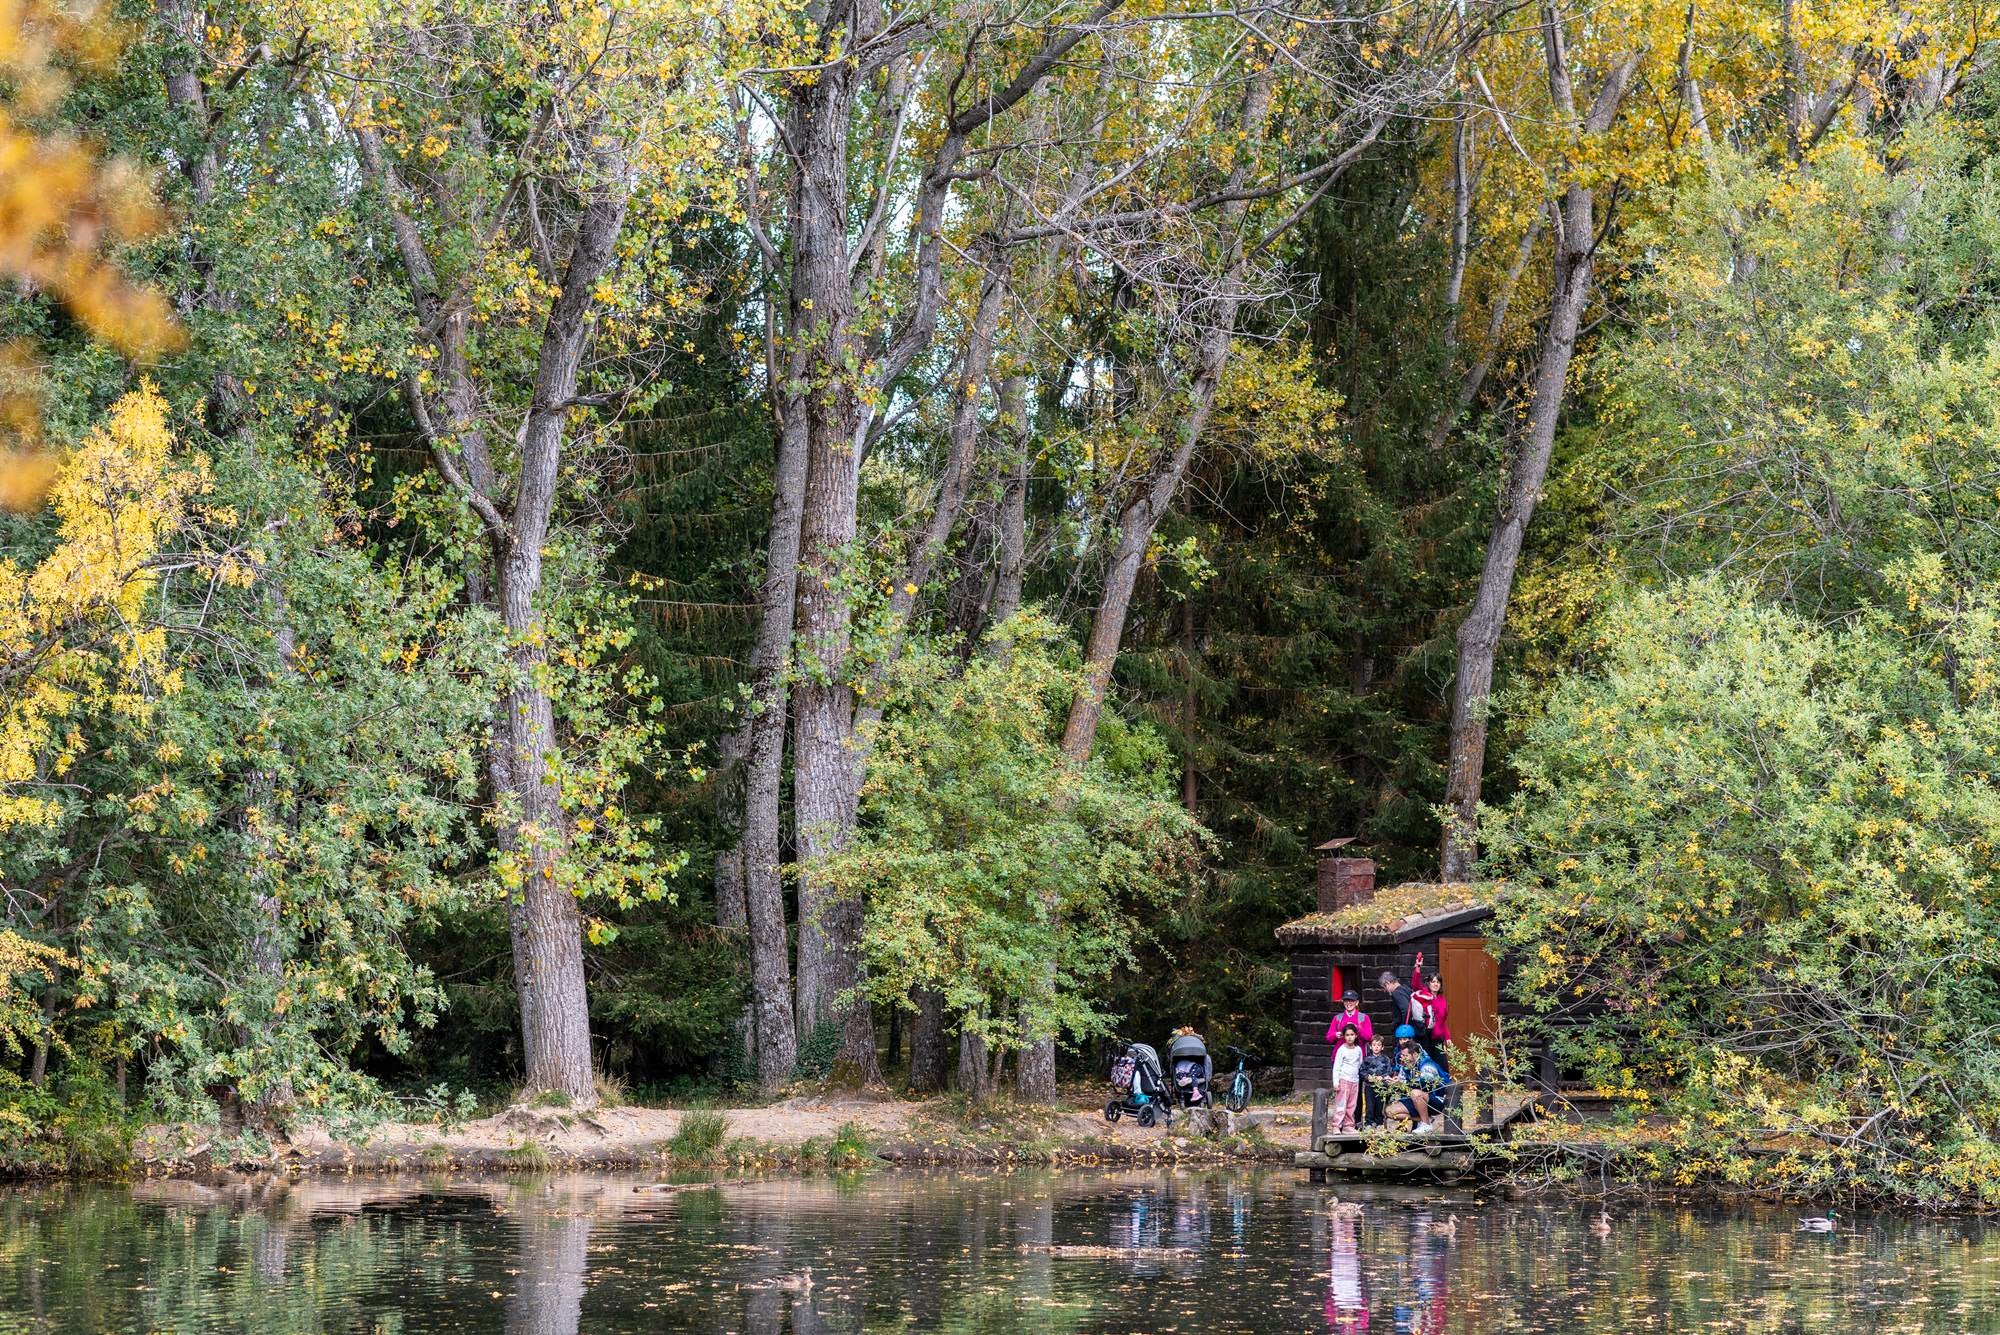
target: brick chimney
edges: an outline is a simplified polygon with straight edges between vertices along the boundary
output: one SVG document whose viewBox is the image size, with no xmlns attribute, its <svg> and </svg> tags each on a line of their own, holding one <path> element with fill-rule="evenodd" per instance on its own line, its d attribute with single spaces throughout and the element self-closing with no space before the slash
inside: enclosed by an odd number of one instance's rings
<svg viewBox="0 0 2000 1335">
<path fill-rule="evenodd" d="M 1317 849 L 1323 854 L 1317 865 L 1317 909 L 1324 914 L 1370 902 L 1375 894 L 1375 864 L 1370 858 L 1341 855 L 1341 850 L 1353 842 L 1352 836 L 1327 841 Z"/>
</svg>

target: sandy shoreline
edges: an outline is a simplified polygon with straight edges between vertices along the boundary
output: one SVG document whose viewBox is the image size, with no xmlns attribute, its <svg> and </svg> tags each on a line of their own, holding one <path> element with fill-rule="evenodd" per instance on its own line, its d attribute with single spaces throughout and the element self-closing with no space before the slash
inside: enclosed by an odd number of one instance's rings
<svg viewBox="0 0 2000 1335">
<path fill-rule="evenodd" d="M 915 1101 L 831 1095 L 719 1111 L 725 1120 L 722 1156 L 709 1163 L 748 1162 L 770 1167 L 814 1165 L 837 1136 L 859 1137 L 869 1159 L 892 1164 L 1121 1163 L 1169 1160 L 1284 1159 L 1306 1144 L 1310 1109 L 1300 1104 L 1253 1110 L 1237 1135 L 1191 1135 L 1180 1122 L 1171 1130 L 1107 1123 L 1095 1108 L 990 1109 L 969 1120 L 942 1100 Z M 520 1170 L 701 1167 L 676 1158 L 670 1148 L 688 1110 L 621 1106 L 584 1111 L 516 1106 L 489 1117 L 456 1124 L 383 1122 L 357 1135 L 339 1136 L 314 1123 L 298 1126 L 269 1144 L 202 1126 L 149 1126 L 133 1145 L 133 1172 L 152 1177 L 195 1176 L 220 1170 L 310 1173 L 451 1169 Z"/>
</svg>

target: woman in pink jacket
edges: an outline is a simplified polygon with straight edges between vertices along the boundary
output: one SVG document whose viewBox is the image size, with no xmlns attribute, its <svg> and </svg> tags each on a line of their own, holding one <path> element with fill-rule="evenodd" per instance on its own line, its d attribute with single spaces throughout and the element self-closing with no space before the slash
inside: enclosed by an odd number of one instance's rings
<svg viewBox="0 0 2000 1335">
<path fill-rule="evenodd" d="M 1448 1001 L 1444 994 L 1441 974 L 1434 969 L 1425 975 L 1420 954 L 1413 969 L 1412 983 L 1415 999 L 1423 1005 L 1430 1018 L 1428 1038 L 1420 1031 L 1419 1035 L 1427 1052 L 1441 1069 L 1445 1068 L 1445 1048 L 1450 1043 L 1451 1035 L 1448 1023 Z"/>
</svg>

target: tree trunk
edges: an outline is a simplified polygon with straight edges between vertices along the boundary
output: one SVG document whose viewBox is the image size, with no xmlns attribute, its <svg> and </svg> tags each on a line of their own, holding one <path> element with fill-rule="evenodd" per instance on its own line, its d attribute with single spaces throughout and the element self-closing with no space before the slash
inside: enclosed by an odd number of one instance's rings
<svg viewBox="0 0 2000 1335">
<path fill-rule="evenodd" d="M 717 795 L 716 810 L 722 834 L 713 869 L 714 919 L 718 928 L 726 932 L 741 932 L 748 926 L 742 834 L 745 799 L 744 761 L 749 743 L 747 725 L 727 731 L 718 745 L 718 760 L 714 775 Z"/>
<path fill-rule="evenodd" d="M 1027 388 L 1024 376 L 1012 375 L 1002 382 L 1000 397 L 1002 429 L 1010 440 L 1013 452 L 1011 472 L 999 502 L 997 524 L 997 565 L 994 590 L 988 613 L 988 629 L 1003 624 L 1015 614 L 1021 605 L 1026 559 L 1026 497 L 1032 466 L 1033 453 L 1027 409 Z"/>
<path fill-rule="evenodd" d="M 1062 746 L 1069 765 L 1079 768 L 1088 761 L 1122 639 L 1132 597 L 1153 532 L 1175 498 L 1206 425 L 1228 358 L 1235 322 L 1242 300 L 1240 277 L 1243 240 L 1235 238 L 1236 253 L 1221 276 L 1209 326 L 1200 334 L 1174 447 L 1122 513 L 1100 603 L 1090 628 L 1084 662 L 1086 686 L 1071 703 Z M 1270 108 L 1272 81 L 1267 69 L 1246 86 L 1240 118 L 1241 138 L 1252 144 L 1261 141 Z M 1234 201 L 1218 210 L 1225 236 L 1234 235 L 1248 205 Z M 1228 178 L 1227 191 L 1240 190 L 1247 175 L 1247 162 L 1239 162 Z"/>
<path fill-rule="evenodd" d="M 912 1094 L 932 1094 L 942 1091 L 945 1086 L 947 1071 L 943 996 L 932 989 L 918 989 L 915 994 L 916 1011 L 911 1030 L 908 1088 Z"/>
<path fill-rule="evenodd" d="M 513 684 L 503 697 L 499 721 L 501 764 L 494 776 L 496 791 L 506 808 L 498 842 L 517 872 L 519 889 L 510 897 L 509 922 L 522 1027 L 525 1092 L 561 1092 L 575 1105 L 595 1102 L 581 918 L 575 896 L 558 879 L 557 866 L 566 842 L 566 822 L 557 785 L 549 777 L 561 766 L 553 702 L 536 683 L 545 657 L 534 601 L 541 580 L 540 542 L 518 544 L 500 564 L 498 602 L 511 645 L 509 656 Z"/>
<path fill-rule="evenodd" d="M 1446 781 L 1446 814 L 1439 855 L 1442 880 L 1461 883 L 1474 877 L 1477 860 L 1476 823 L 1482 784 L 1494 663 L 1526 534 L 1544 482 L 1565 397 L 1567 377 L 1581 323 L 1591 297 L 1595 235 L 1594 191 L 1572 183 L 1550 207 L 1555 240 L 1551 305 L 1525 430 L 1500 493 L 1479 584 L 1471 609 L 1457 631 L 1457 673 L 1454 681 Z M 1552 102 L 1565 119 L 1574 123 L 1574 99 L 1559 12 L 1551 0 L 1544 5 L 1543 38 Z M 1588 115 L 1576 127 L 1584 134 L 1601 134 L 1610 126 L 1637 69 L 1636 53 L 1609 71 Z"/>
<path fill-rule="evenodd" d="M 1458 339 L 1464 280 L 1469 260 L 1471 199 L 1469 106 L 1461 105 L 1454 112 L 1451 158 L 1453 198 L 1450 262 L 1446 291 L 1446 302 L 1449 314 L 1445 334 L 1447 347 L 1455 347 Z"/>
<path fill-rule="evenodd" d="M 1487 713 L 1496 655 L 1527 530 L 1540 497 L 1565 394 L 1567 375 L 1591 285 L 1590 192 L 1573 186 L 1565 194 L 1566 234 L 1558 249 L 1556 285 L 1524 437 L 1503 485 L 1475 599 L 1457 632 L 1457 671 L 1453 688 L 1446 789 L 1447 814 L 1440 861 L 1442 880 L 1460 883 L 1474 878 L 1477 858 L 1476 829 L 1488 728 Z M 1567 243 L 1580 208 L 1584 249 L 1574 249 Z"/>
<path fill-rule="evenodd" d="M 808 344 L 806 382 L 816 388 L 802 400 L 808 445 L 796 625 L 802 658 L 799 680 L 793 691 L 794 807 L 799 853 L 798 1025 L 806 1034 L 827 1021 L 841 1025 L 840 1063 L 846 1077 L 868 1084 L 879 1080 L 871 1010 L 858 996 L 860 904 L 851 898 L 834 899 L 812 870 L 814 861 L 844 849 L 853 824 L 854 758 L 854 694 L 844 678 L 850 633 L 850 611 L 842 564 L 856 535 L 860 460 L 854 361 L 863 354 L 853 338 L 848 244 L 848 147 L 854 75 L 838 64 L 797 96 L 789 132 L 798 155 L 793 204 L 793 269 L 791 328 Z"/>
<path fill-rule="evenodd" d="M 542 579 L 542 551 L 551 524 L 562 462 L 564 425 L 574 401 L 597 282 L 610 267 L 632 182 L 620 145 L 597 126 L 584 126 L 594 161 L 596 186 L 584 209 L 556 296 L 543 329 L 527 419 L 521 430 L 519 472 L 505 510 L 481 425 L 483 399 L 468 359 L 470 310 L 458 296 L 440 304 L 438 279 L 419 229 L 407 209 L 407 193 L 373 128 L 350 126 L 365 168 L 389 204 L 389 221 L 419 322 L 435 331 L 441 414 L 432 414 L 426 382 L 414 372 L 405 377 L 403 390 L 439 470 L 485 525 L 492 555 L 491 599 L 509 636 L 510 683 L 499 696 L 487 770 L 498 814 L 497 844 L 516 877 L 508 918 L 522 1023 L 525 1090 L 559 1092 L 581 1107 L 595 1102 L 580 911 L 556 870 L 567 836 L 555 774 L 561 760 L 552 702 L 537 680 L 545 655 L 543 627 L 535 605 Z M 470 579 L 474 598 L 488 598 L 483 571 Z"/>
<path fill-rule="evenodd" d="M 502 848 L 512 857 L 520 891 L 510 901 L 510 924 L 522 1021 L 526 1090 L 560 1092 L 581 1107 L 595 1102 L 581 923 L 576 898 L 556 873 L 568 836 L 558 783 L 561 756 L 553 703 L 542 684 L 547 638 L 536 605 L 543 576 L 543 554 L 558 490 L 565 423 L 575 397 L 597 282 L 609 268 L 629 198 L 630 174 L 619 146 L 605 135 L 592 145 L 598 184 L 583 213 L 560 287 L 543 331 L 507 527 L 494 534 L 500 619 L 509 636 L 510 683 L 503 697 L 500 723 L 503 794 Z"/>
<path fill-rule="evenodd" d="M 1121 515 L 1118 536 L 1106 573 L 1105 587 L 1086 642 L 1084 687 L 1071 702 L 1063 742 L 1066 763 L 1078 771 L 1089 762 L 1136 585 L 1153 532 L 1175 496 L 1208 417 L 1227 357 L 1237 302 L 1229 300 L 1217 327 L 1202 334 L 1195 377 L 1189 391 L 1189 409 L 1182 423 L 1176 450 Z M 1018 1091 L 1025 1100 L 1048 1103 L 1056 1099 L 1054 1035 L 1045 1035 L 1028 1042 L 1018 1062 Z"/>
<path fill-rule="evenodd" d="M 752 714 L 749 722 L 742 851 L 751 952 L 753 1026 L 759 1087 L 769 1093 L 791 1078 L 796 1066 L 798 1027 L 795 1022 L 781 861 L 782 775 L 788 704 L 784 680 L 794 625 L 802 512 L 808 453 L 802 407 L 794 402 L 781 421 L 774 477 L 774 499 L 765 575 L 760 595 L 762 614 L 752 656 Z"/>
<path fill-rule="evenodd" d="M 1476 400 L 1497 358 L 1509 305 L 1545 225 L 1545 220 L 1538 215 L 1525 231 L 1491 309 L 1483 343 L 1474 361 L 1460 379 L 1453 407 L 1439 413 L 1433 420 L 1428 439 L 1428 447 L 1435 452 L 1443 447 L 1453 427 L 1464 418 Z"/>
<path fill-rule="evenodd" d="M 991 1079 L 989 1069 L 987 1045 L 983 1038 L 969 1029 L 962 1029 L 959 1038 L 958 1093 L 970 1102 L 981 1102 L 991 1094 Z"/>
<path fill-rule="evenodd" d="M 1017 1091 L 1023 1099 L 1044 1103 L 1053 1102 L 1057 1096 L 1056 1043 L 1052 1035 L 1025 1044 L 1020 1050 L 1017 1059 Z"/>
<path fill-rule="evenodd" d="M 1173 452 L 1154 469 L 1152 477 L 1121 513 L 1117 537 L 1105 575 L 1104 589 L 1089 632 L 1084 657 L 1085 684 L 1071 702 L 1062 743 L 1066 764 L 1077 771 L 1089 762 L 1135 588 L 1153 532 L 1174 500 L 1205 427 L 1228 358 L 1235 320 L 1242 302 L 1240 280 L 1242 238 L 1235 239 L 1236 252 L 1222 276 L 1211 324 L 1201 333 Z M 1047 1034 L 1028 1043 L 1019 1060 L 1019 1094 L 1032 1101 L 1049 1102 L 1055 1098 L 1055 1037 Z M 1272 81 L 1268 70 L 1246 86 L 1240 119 L 1243 139 L 1252 143 L 1261 140 L 1270 108 Z M 1247 205 L 1239 202 L 1223 205 L 1219 212 L 1228 236 L 1241 222 Z M 1247 162 L 1239 162 L 1228 179 L 1228 190 L 1239 190 L 1247 174 Z"/>
<path fill-rule="evenodd" d="M 57 1003 L 54 978 L 50 978 L 44 983 L 41 1001 L 42 1018 L 31 1059 L 29 1079 L 34 1088 L 40 1089 L 45 1087 L 51 1036 L 54 1032 L 57 1016 Z"/>
</svg>

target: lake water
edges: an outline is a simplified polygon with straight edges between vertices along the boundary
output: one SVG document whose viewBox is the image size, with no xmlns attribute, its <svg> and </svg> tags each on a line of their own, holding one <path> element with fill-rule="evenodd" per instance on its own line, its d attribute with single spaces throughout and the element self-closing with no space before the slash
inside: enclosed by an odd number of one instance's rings
<svg viewBox="0 0 2000 1335">
<path fill-rule="evenodd" d="M 181 1182 L 0 1191 L 0 1332 L 618 1332 L 1075 1331 L 1634 1332 L 2000 1331 L 2000 1227 L 1865 1216 L 1830 1237 L 1793 1232 L 1794 1212 L 1618 1207 L 1608 1236 L 1592 1232 L 1593 1207 L 1310 1185 L 1293 1171 L 1197 1174 L 1144 1171 L 951 1175 L 880 1171 L 848 1179 L 762 1180 L 664 1196 L 633 1190 L 648 1179 L 616 1176 L 335 1178 L 210 1190 Z"/>
</svg>

